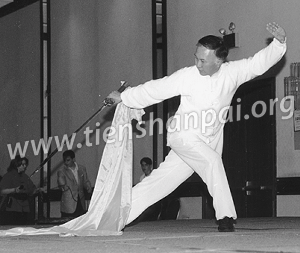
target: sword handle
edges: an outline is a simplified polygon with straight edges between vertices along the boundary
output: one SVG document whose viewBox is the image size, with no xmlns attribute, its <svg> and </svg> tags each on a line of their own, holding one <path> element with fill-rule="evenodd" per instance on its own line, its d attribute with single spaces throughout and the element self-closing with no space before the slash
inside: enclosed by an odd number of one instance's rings
<svg viewBox="0 0 300 253">
<path fill-rule="evenodd" d="M 121 86 L 117 91 L 121 93 L 129 86 L 127 82 L 128 81 L 121 81 Z"/>
</svg>

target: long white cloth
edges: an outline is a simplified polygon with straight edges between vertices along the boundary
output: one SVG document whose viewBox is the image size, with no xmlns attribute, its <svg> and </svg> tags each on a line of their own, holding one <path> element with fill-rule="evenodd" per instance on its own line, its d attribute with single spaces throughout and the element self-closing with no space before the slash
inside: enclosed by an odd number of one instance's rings
<svg viewBox="0 0 300 253">
<path fill-rule="evenodd" d="M 118 104 L 115 112 L 107 142 L 105 146 L 100 164 L 93 194 L 91 200 L 89 208 L 87 213 L 64 224 L 48 228 L 37 229 L 30 227 L 18 227 L 7 230 L 0 231 L 0 236 L 36 235 L 45 234 L 58 234 L 61 236 L 95 236 L 118 235 L 122 234 L 122 230 L 125 225 L 130 212 L 131 204 L 132 172 L 132 160 L 133 154 L 131 133 L 132 135 L 131 120 L 135 119 L 140 122 L 144 111 L 142 110 L 130 109 L 121 103 Z"/>
</svg>

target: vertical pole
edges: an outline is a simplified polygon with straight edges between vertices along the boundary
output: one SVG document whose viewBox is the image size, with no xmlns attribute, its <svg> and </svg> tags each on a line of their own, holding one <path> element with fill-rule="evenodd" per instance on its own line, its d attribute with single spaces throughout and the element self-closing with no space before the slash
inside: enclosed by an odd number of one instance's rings
<svg viewBox="0 0 300 253">
<path fill-rule="evenodd" d="M 152 45 L 153 55 L 152 59 L 153 79 L 161 78 L 167 75 L 167 18 L 166 14 L 167 14 L 166 0 L 152 0 Z M 163 134 L 162 138 L 163 146 L 163 159 L 167 154 L 169 150 L 166 144 L 167 144 L 166 140 L 167 132 L 165 126 L 167 121 L 168 115 L 168 99 L 160 105 L 153 105 L 153 115 L 155 120 L 158 116 L 159 112 L 159 108 L 162 108 L 162 114 L 161 116 L 163 120 Z M 157 154 L 158 147 L 158 143 L 159 133 L 158 124 L 153 125 L 153 167 L 157 169 L 158 161 L 158 152 Z"/>
<path fill-rule="evenodd" d="M 47 16 L 47 45 L 46 49 L 47 53 L 47 81 L 46 85 L 47 101 L 47 137 L 48 139 L 51 135 L 51 27 L 50 4 L 50 0 L 45 0 L 46 4 Z M 51 185 L 51 160 L 48 161 L 46 171 L 47 169 L 47 191 L 49 197 Z M 48 197 L 47 200 L 47 218 L 50 218 L 50 201 Z M 51 149 L 48 151 L 51 152 Z"/>
<path fill-rule="evenodd" d="M 50 76 L 51 72 L 50 43 L 50 0 L 40 0 L 40 36 L 41 40 L 40 51 L 40 61 L 41 83 L 40 87 L 41 107 L 41 138 L 47 140 L 51 134 L 51 123 L 50 119 L 51 105 L 51 81 Z M 47 197 L 49 196 L 51 176 L 50 169 L 51 164 L 50 161 L 40 170 L 40 187 L 47 185 Z M 44 218 L 44 201 L 42 197 L 39 197 L 38 214 L 38 219 Z M 50 206 L 49 197 L 47 199 L 47 204 L 46 215 L 48 219 L 50 216 Z M 41 163 L 47 158 L 47 154 L 41 153 Z M 51 153 L 51 150 L 47 151 Z"/>
<path fill-rule="evenodd" d="M 40 114 L 41 124 L 40 128 L 41 130 L 40 135 L 42 139 L 44 135 L 44 63 L 43 65 L 44 59 L 44 52 L 43 37 L 44 33 L 43 20 L 43 0 L 40 0 L 40 106 L 41 109 Z M 39 195 L 38 200 L 38 220 L 40 220 L 44 217 L 43 214 L 43 199 L 41 195 Z M 44 171 L 40 169 L 40 187 L 44 187 Z M 41 158 L 40 156 L 41 163 L 43 160 L 43 155 L 41 152 Z"/>
<path fill-rule="evenodd" d="M 157 37 L 156 10 L 156 0 L 152 0 L 152 71 L 153 79 L 157 79 L 158 75 L 157 74 Z M 157 168 L 157 159 L 158 161 L 157 154 L 157 147 L 158 143 L 157 138 L 158 138 L 157 134 L 158 132 L 157 125 L 156 123 L 153 127 L 153 168 Z M 155 120 L 157 117 L 157 105 L 152 105 L 153 111 L 153 116 Z"/>
<path fill-rule="evenodd" d="M 168 74 L 168 70 L 167 45 L 167 0 L 162 0 L 162 73 L 164 77 Z M 164 125 L 163 132 L 163 158 L 164 156 L 165 158 L 169 151 L 169 147 L 167 145 L 167 134 L 166 123 L 168 119 L 169 112 L 169 108 L 168 103 L 169 105 L 169 100 L 167 100 L 163 102 L 163 121 Z"/>
</svg>

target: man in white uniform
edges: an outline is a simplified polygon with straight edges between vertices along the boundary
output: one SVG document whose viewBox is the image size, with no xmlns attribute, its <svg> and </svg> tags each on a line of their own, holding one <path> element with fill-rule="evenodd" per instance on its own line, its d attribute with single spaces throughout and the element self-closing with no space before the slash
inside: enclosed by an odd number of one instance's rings
<svg viewBox="0 0 300 253">
<path fill-rule="evenodd" d="M 195 56 L 195 66 L 183 68 L 169 76 L 156 80 L 149 81 L 136 87 L 129 88 L 122 93 L 115 91 L 108 96 L 117 103 L 122 101 L 128 107 L 140 109 L 160 102 L 173 96 L 181 95 L 181 101 L 179 107 L 168 128 L 168 145 L 172 148 L 163 163 L 147 177 L 133 188 L 132 195 L 132 208 L 127 223 L 131 222 L 148 207 L 173 191 L 195 171 L 207 185 L 209 192 L 213 198 L 213 203 L 220 232 L 234 232 L 234 221 L 237 217 L 230 190 L 221 157 L 223 142 L 223 129 L 225 122 L 226 110 L 230 105 L 233 96 L 240 85 L 264 73 L 281 59 L 286 51 L 286 35 L 284 29 L 275 23 L 268 23 L 267 30 L 275 37 L 269 45 L 248 59 L 226 62 L 228 51 L 222 38 L 211 35 L 204 37 L 198 41 Z"/>
</svg>

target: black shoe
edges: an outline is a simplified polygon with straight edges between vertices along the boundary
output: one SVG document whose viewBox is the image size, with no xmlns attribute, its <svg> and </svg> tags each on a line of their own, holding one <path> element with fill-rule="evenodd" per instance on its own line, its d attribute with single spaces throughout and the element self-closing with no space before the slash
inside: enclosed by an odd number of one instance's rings
<svg viewBox="0 0 300 253">
<path fill-rule="evenodd" d="M 233 218 L 226 217 L 217 221 L 219 226 L 218 227 L 218 231 L 221 232 L 234 232 L 235 230 L 234 226 L 234 222 Z"/>
</svg>

